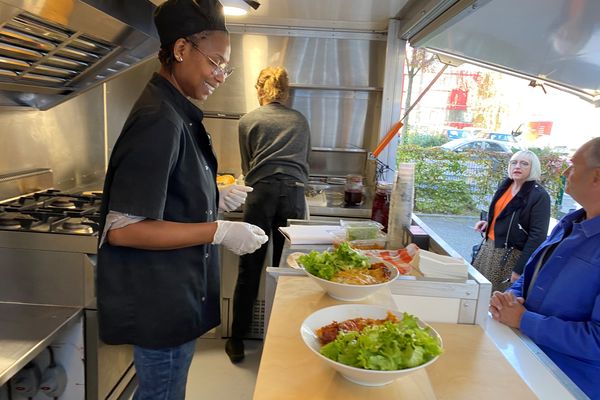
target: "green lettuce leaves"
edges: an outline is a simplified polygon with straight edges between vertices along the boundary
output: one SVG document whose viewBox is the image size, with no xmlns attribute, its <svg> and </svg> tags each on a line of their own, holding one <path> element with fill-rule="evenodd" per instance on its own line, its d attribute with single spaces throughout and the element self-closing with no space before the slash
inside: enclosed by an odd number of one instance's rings
<svg viewBox="0 0 600 400">
<path fill-rule="evenodd" d="M 418 320 L 412 315 L 405 313 L 403 320 L 396 323 L 388 321 L 381 325 L 374 325 L 366 327 L 362 332 L 340 332 L 335 340 L 322 347 L 320 353 L 326 357 L 349 366 L 371 370 L 391 371 L 415 367 L 424 364 L 443 352 L 442 348 L 438 344 L 436 339 L 429 334 L 429 328 L 421 328 L 418 324 Z"/>
<path fill-rule="evenodd" d="M 332 252 L 326 251 L 322 252 L 312 251 L 308 254 L 299 257 L 298 262 L 303 265 L 306 270 L 313 275 L 328 280 L 332 279 L 336 272 L 343 270 L 347 270 L 357 268 L 367 269 L 370 264 L 368 258 L 352 249 L 346 242 L 342 242 L 337 249 Z"/>
</svg>

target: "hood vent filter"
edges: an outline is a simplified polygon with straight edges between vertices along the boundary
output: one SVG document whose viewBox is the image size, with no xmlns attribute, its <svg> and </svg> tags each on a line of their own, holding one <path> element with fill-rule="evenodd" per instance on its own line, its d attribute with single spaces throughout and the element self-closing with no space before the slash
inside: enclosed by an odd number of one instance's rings
<svg viewBox="0 0 600 400">
<path fill-rule="evenodd" d="M 112 52 L 116 48 L 110 44 L 89 36 L 76 33 L 29 14 L 22 13 L 11 20 L 0 29 L 0 81 L 18 85 L 25 84 L 29 85 L 33 84 L 49 88 L 60 88 L 60 91 L 68 91 L 76 79 Z M 53 91 L 46 89 L 39 92 L 48 93 Z M 26 88 L 31 92 L 31 87 Z"/>
</svg>

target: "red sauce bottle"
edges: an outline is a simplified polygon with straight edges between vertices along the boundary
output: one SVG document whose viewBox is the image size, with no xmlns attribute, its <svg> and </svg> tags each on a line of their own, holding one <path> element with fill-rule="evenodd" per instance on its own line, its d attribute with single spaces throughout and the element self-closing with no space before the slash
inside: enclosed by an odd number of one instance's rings
<svg viewBox="0 0 600 400">
<path fill-rule="evenodd" d="M 388 225 L 389 211 L 390 201 L 392 188 L 393 184 L 384 182 L 379 182 L 377 186 L 373 201 L 371 219 L 380 223 L 384 226 L 383 231 L 387 232 Z"/>
</svg>

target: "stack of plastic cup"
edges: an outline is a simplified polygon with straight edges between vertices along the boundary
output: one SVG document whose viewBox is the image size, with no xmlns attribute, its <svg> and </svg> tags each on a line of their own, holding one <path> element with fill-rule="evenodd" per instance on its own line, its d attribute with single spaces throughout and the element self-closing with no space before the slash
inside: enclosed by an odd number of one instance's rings
<svg viewBox="0 0 600 400">
<path fill-rule="evenodd" d="M 408 237 L 405 233 L 409 228 L 411 224 L 414 201 L 414 176 L 415 164 L 411 163 L 400 163 L 395 176 L 390 202 L 388 229 L 388 249 L 395 249 L 403 248 L 407 245 L 406 241 Z"/>
</svg>

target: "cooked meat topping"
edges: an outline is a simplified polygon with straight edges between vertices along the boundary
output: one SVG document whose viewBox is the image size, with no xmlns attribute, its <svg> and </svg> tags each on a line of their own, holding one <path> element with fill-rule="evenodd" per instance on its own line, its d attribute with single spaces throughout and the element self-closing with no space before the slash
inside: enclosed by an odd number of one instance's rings
<svg viewBox="0 0 600 400">
<path fill-rule="evenodd" d="M 365 327 L 373 325 L 380 325 L 388 321 L 394 323 L 398 322 L 398 318 L 392 313 L 388 311 L 386 318 L 384 319 L 356 318 L 350 319 L 340 322 L 335 321 L 330 324 L 317 329 L 316 333 L 322 345 L 332 342 L 337 337 L 340 332 L 347 332 L 354 331 L 361 332 Z"/>
</svg>

